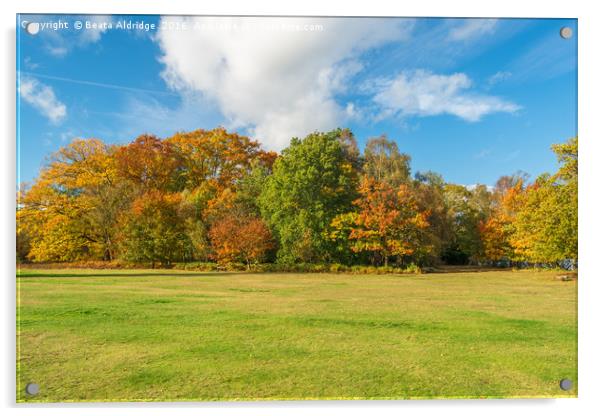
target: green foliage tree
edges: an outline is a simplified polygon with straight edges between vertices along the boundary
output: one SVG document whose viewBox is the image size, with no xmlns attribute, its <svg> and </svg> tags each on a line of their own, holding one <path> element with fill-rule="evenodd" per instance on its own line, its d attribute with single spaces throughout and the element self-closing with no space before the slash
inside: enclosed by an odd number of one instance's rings
<svg viewBox="0 0 602 416">
<path fill-rule="evenodd" d="M 464 185 L 447 184 L 445 187 L 445 199 L 451 231 L 441 258 L 448 263 L 455 264 L 467 264 L 471 259 L 475 259 L 482 252 L 482 248 L 479 229 L 479 224 L 487 218 L 487 213 L 482 205 L 483 201 L 481 200 L 483 189 L 478 187 L 472 190 L 467 189 Z"/>
<path fill-rule="evenodd" d="M 278 260 L 285 263 L 323 261 L 332 257 L 332 242 L 327 238 L 326 230 L 332 220 L 336 215 L 350 210 L 351 204 L 355 197 L 358 174 L 340 140 L 343 130 L 338 129 L 327 133 L 312 133 L 302 140 L 294 138 L 274 164 L 273 173 L 267 180 L 259 199 L 262 215 L 279 241 Z"/>
<path fill-rule="evenodd" d="M 514 233 L 512 240 L 517 258 L 535 262 L 559 262 L 565 260 L 576 260 L 578 256 L 578 189 L 577 172 L 578 142 L 576 137 L 565 143 L 551 146 L 561 165 L 557 173 L 551 176 L 546 174 L 540 176 L 533 185 L 528 187 L 520 199 L 521 208 L 517 213 L 514 223 Z"/>
<path fill-rule="evenodd" d="M 451 218 L 448 205 L 446 201 L 445 188 L 446 184 L 442 176 L 434 172 L 429 171 L 427 172 L 416 172 L 415 179 L 412 185 L 416 199 L 421 211 L 428 211 L 429 215 L 428 220 L 430 225 L 424 232 L 425 240 L 432 249 L 425 252 L 419 260 L 420 263 L 429 264 L 438 263 L 448 248 L 449 242 L 453 237 L 453 230 Z"/>
<path fill-rule="evenodd" d="M 271 169 L 263 164 L 256 161 L 252 165 L 250 172 L 239 180 L 236 189 L 236 203 L 242 206 L 245 212 L 251 213 L 257 216 L 261 215 L 261 209 L 259 205 L 259 198 L 264 188 L 271 173 Z"/>
<path fill-rule="evenodd" d="M 408 180 L 410 175 L 410 156 L 400 152 L 397 145 L 394 141 L 390 140 L 384 135 L 379 137 L 369 139 L 366 145 L 364 153 L 364 161 L 363 171 L 365 175 L 379 182 L 385 182 L 394 187 L 400 185 Z"/>
</svg>

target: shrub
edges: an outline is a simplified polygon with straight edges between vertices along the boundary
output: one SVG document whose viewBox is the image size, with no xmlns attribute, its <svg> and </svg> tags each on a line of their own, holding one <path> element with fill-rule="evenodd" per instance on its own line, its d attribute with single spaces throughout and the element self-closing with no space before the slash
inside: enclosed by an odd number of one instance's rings
<svg viewBox="0 0 602 416">
<path fill-rule="evenodd" d="M 413 263 L 412 263 L 406 267 L 405 270 L 406 273 L 413 273 L 417 274 L 422 273 L 422 271 L 420 267 Z"/>
</svg>

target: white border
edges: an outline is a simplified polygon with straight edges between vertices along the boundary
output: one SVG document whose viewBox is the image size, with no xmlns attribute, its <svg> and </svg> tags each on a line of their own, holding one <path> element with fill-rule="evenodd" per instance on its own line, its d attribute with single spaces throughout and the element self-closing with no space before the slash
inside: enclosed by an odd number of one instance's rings
<svg viewBox="0 0 602 416">
<path fill-rule="evenodd" d="M 463 415 L 522 413 L 539 413 L 548 415 L 589 414 L 602 407 L 600 388 L 602 346 L 600 332 L 602 281 L 599 271 L 601 224 L 601 150 L 602 134 L 599 100 L 602 95 L 600 86 L 601 68 L 602 15 L 595 10 L 595 2 L 562 1 L 528 2 L 524 0 L 505 0 L 496 2 L 461 0 L 448 1 L 423 0 L 397 4 L 390 0 L 349 1 L 327 2 L 323 0 L 307 0 L 290 3 L 274 0 L 200 2 L 196 3 L 176 0 L 155 4 L 149 1 L 104 0 L 95 3 L 65 0 L 34 0 L 6 1 L 1 2 L 2 38 L 2 97 L 0 101 L 3 131 L 0 155 L 4 170 L 1 182 L 2 232 L 0 256 L 3 267 L 1 309 L 2 313 L 0 342 L 2 370 L 0 377 L 1 405 L 8 415 L 36 415 L 43 414 L 67 416 L 84 414 L 105 416 L 108 412 L 123 415 L 163 415 L 168 411 L 175 415 L 195 415 L 200 413 L 268 415 L 277 414 L 363 414 L 367 412 L 386 414 L 413 413 Z M 15 15 L 19 13 L 181 14 L 291 15 L 402 16 L 513 17 L 570 17 L 579 19 L 579 97 L 580 175 L 579 228 L 580 248 L 579 318 L 579 399 L 520 400 L 454 400 L 386 402 L 277 402 L 172 404 L 42 405 L 15 405 L 15 281 L 14 276 L 15 136 Z"/>
</svg>

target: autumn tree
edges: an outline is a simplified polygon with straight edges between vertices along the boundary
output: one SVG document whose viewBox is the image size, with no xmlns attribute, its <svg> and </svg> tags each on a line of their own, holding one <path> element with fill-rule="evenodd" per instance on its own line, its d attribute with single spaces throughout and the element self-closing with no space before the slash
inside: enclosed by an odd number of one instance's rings
<svg viewBox="0 0 602 416">
<path fill-rule="evenodd" d="M 484 249 L 484 258 L 492 260 L 504 259 L 540 263 L 557 263 L 567 260 L 577 261 L 577 217 L 578 208 L 577 199 L 577 171 L 578 145 L 577 138 L 572 138 L 565 143 L 551 146 L 556 154 L 561 167 L 554 175 L 542 174 L 533 183 L 527 184 L 527 178 L 524 174 L 502 177 L 497 183 L 494 191 L 492 212 L 489 218 L 481 223 L 481 238 Z"/>
<path fill-rule="evenodd" d="M 29 257 L 38 261 L 68 261 L 95 255 L 108 260 L 115 258 L 115 244 L 114 240 L 116 219 L 127 202 L 128 187 L 119 182 L 114 161 L 114 148 L 97 139 L 77 139 L 60 149 L 50 157 L 48 165 L 43 169 L 39 178 L 26 192 L 22 192 L 19 201 L 18 221 L 21 229 L 27 228 L 31 246 Z"/>
<path fill-rule="evenodd" d="M 154 268 L 156 261 L 164 265 L 169 265 L 173 262 L 187 260 L 189 254 L 190 240 L 181 217 L 180 212 L 182 199 L 179 193 L 164 193 L 158 190 L 150 190 L 134 200 L 128 211 L 123 214 L 120 224 L 120 248 L 123 259 L 135 262 L 150 262 Z"/>
<path fill-rule="evenodd" d="M 185 229 L 191 245 L 189 249 L 190 258 L 197 260 L 209 261 L 212 251 L 208 233 L 210 225 L 207 216 L 207 210 L 216 196 L 217 190 L 210 184 L 206 182 L 192 189 L 185 189 L 180 194 L 182 199 L 180 212 Z"/>
<path fill-rule="evenodd" d="M 28 183 L 22 183 L 19 188 L 17 195 L 16 229 L 16 259 L 18 263 L 26 262 L 29 261 L 28 255 L 29 255 L 31 248 L 31 235 L 30 237 L 31 228 L 23 218 L 23 206 L 20 201 L 22 197 L 21 196 L 26 193 L 28 187 Z"/>
<path fill-rule="evenodd" d="M 552 145 L 552 150 L 556 155 L 558 161 L 561 165 L 555 176 L 557 180 L 561 180 L 568 184 L 569 183 L 577 182 L 578 176 L 578 137 L 570 138 L 566 143 Z"/>
<path fill-rule="evenodd" d="M 514 233 L 512 237 L 512 244 L 517 254 L 521 259 L 533 262 L 560 262 L 566 260 L 576 261 L 578 256 L 578 192 L 577 169 L 578 145 L 577 138 L 573 138 L 562 144 L 552 146 L 552 150 L 556 153 L 560 166 L 559 170 L 553 175 L 545 174 L 538 177 L 534 184 L 526 188 L 520 200 L 520 208 L 517 213 L 514 223 Z"/>
<path fill-rule="evenodd" d="M 178 154 L 182 163 L 180 173 L 184 180 L 187 188 L 192 189 L 206 182 L 219 189 L 232 186 L 250 171 L 254 162 L 270 169 L 276 156 L 274 152 L 266 152 L 260 149 L 259 143 L 245 136 L 227 132 L 224 128 L 220 127 L 212 130 L 197 130 L 185 133 L 178 133 L 166 140 L 165 143 L 173 147 Z"/>
<path fill-rule="evenodd" d="M 281 155 L 263 151 L 255 140 L 219 128 L 178 133 L 165 140 L 146 134 L 125 145 L 108 145 L 98 139 L 77 139 L 52 154 L 34 182 L 18 191 L 17 212 L 17 255 L 19 261 L 70 261 L 92 259 L 119 259 L 168 265 L 176 261 L 216 260 L 222 263 L 272 261 L 276 252 L 278 262 L 330 262 L 387 264 L 393 260 L 399 263 L 415 262 L 422 264 L 504 260 L 537 263 L 577 262 L 578 138 L 552 146 L 560 165 L 557 173 L 540 175 L 532 183 L 524 172 L 501 177 L 491 190 L 482 184 L 470 187 L 445 182 L 442 176 L 432 172 L 419 172 L 411 179 L 409 157 L 385 136 L 368 140 L 363 156 L 350 129 L 339 129 L 325 133 L 312 133 L 302 140 L 295 137 Z"/>
<path fill-rule="evenodd" d="M 267 252 L 273 248 L 273 242 L 271 234 L 266 224 L 259 218 L 247 215 L 224 215 L 223 217 L 214 222 L 209 233 L 215 254 L 215 259 L 220 263 L 228 264 L 241 261 L 245 263 L 248 270 L 252 264 L 260 262 L 264 259 Z"/>
<path fill-rule="evenodd" d="M 403 184 L 395 188 L 384 182 L 379 182 L 369 178 L 364 178 L 359 187 L 360 197 L 352 203 L 358 208 L 354 213 L 338 215 L 330 225 L 336 230 L 340 230 L 344 227 L 350 230 L 348 237 L 352 242 L 351 249 L 355 252 L 367 252 L 372 254 L 373 263 L 380 263 L 387 266 L 390 258 L 395 257 L 400 262 L 415 255 L 419 249 L 427 249 L 424 239 L 424 232 L 428 227 L 428 211 L 420 211 L 410 186 Z"/>
<path fill-rule="evenodd" d="M 134 186 L 139 188 L 141 194 L 152 189 L 167 192 L 183 190 L 183 182 L 180 168 L 182 161 L 170 142 L 164 141 L 153 135 L 145 135 L 140 136 L 126 146 L 119 147 L 114 156 L 119 176 L 127 180 Z"/>
<path fill-rule="evenodd" d="M 31 205 L 19 210 L 17 214 L 18 229 L 20 235 L 27 235 L 29 239 L 29 251 L 26 255 L 27 259 L 37 262 L 72 261 L 86 258 L 94 249 L 95 240 L 87 234 L 83 222 L 79 221 L 80 215 L 83 211 L 64 196 L 50 193 L 49 198 L 44 201 L 48 208 L 34 212 Z M 38 189 L 32 188 L 32 198 L 40 196 Z M 64 202 L 63 206 L 60 201 Z"/>
<path fill-rule="evenodd" d="M 479 222 L 479 229 L 482 246 L 481 258 L 487 260 L 524 260 L 517 256 L 512 241 L 515 230 L 515 220 L 518 212 L 520 211 L 522 203 L 521 201 L 526 187 L 525 183 L 528 177 L 523 172 L 519 172 L 513 175 L 501 177 L 496 183 L 492 197 L 492 204 L 490 216 Z"/>
</svg>

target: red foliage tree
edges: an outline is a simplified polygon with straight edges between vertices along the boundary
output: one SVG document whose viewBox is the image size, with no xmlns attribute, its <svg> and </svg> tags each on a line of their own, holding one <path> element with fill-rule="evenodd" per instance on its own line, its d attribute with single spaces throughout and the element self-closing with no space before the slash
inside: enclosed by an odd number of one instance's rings
<svg viewBox="0 0 602 416">
<path fill-rule="evenodd" d="M 215 259 L 220 263 L 226 264 L 238 261 L 244 261 L 248 269 L 252 263 L 261 261 L 269 250 L 274 247 L 272 236 L 267 226 L 261 219 L 244 215 L 226 215 L 215 221 L 210 230 L 209 234 L 215 253 Z"/>
<path fill-rule="evenodd" d="M 177 174 L 181 161 L 172 144 L 166 141 L 161 140 L 155 136 L 151 135 L 141 135 L 134 141 L 126 146 L 121 147 L 116 151 L 115 156 L 118 172 L 120 176 L 142 187 L 144 191 L 151 189 L 166 191 L 173 191 L 177 190 Z"/>
</svg>

